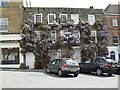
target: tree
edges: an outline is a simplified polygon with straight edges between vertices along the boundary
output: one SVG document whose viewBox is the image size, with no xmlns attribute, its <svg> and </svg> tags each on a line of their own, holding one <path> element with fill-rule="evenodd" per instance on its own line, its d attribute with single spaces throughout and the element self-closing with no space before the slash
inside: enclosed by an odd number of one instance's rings
<svg viewBox="0 0 120 90">
<path fill-rule="evenodd" d="M 108 48 L 107 50 L 108 40 L 109 34 L 106 28 L 106 26 L 102 26 L 104 25 L 99 21 L 95 21 L 97 22 L 93 25 L 93 29 L 94 27 L 97 32 L 97 48 L 98 46 L 97 56 L 104 56 L 108 55 Z"/>
</svg>

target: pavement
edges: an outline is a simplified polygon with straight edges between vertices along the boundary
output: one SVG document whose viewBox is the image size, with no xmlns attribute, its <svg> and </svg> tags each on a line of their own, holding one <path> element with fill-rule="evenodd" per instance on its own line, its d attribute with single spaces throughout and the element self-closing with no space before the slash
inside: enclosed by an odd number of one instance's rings
<svg viewBox="0 0 120 90">
<path fill-rule="evenodd" d="M 77 76 L 79 77 L 73 77 L 73 75 L 67 75 L 63 77 L 59 77 L 58 75 L 54 74 L 49 74 L 45 73 L 44 69 L 2 69 L 0 72 L 2 75 L 2 77 L 0 77 L 1 80 L 0 80 L 2 84 L 2 88 L 118 88 L 118 79 L 119 75 L 112 74 L 114 75 L 110 76 L 106 75 L 101 76 L 97 76 L 97 75 L 93 73 L 94 74 L 81 73 Z"/>
</svg>

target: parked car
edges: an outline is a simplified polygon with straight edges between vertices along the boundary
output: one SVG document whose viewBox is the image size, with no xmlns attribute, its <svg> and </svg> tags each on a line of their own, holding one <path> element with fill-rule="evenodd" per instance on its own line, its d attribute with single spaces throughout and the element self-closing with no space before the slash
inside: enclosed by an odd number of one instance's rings
<svg viewBox="0 0 120 90">
<path fill-rule="evenodd" d="M 116 68 L 117 74 L 119 74 L 120 76 L 120 63 L 117 64 L 118 66 L 117 70 Z"/>
<path fill-rule="evenodd" d="M 77 77 L 79 73 L 80 66 L 79 65 L 76 61 L 72 59 L 68 59 L 64 58 L 65 59 L 56 59 L 50 62 L 49 63 L 45 69 L 46 73 L 51 73 L 49 72 L 56 73 L 60 76 L 62 76 L 68 74 L 74 74 L 75 77 Z"/>
<path fill-rule="evenodd" d="M 80 63 L 81 68 L 80 66 L 80 72 L 87 72 L 91 73 L 92 72 L 96 72 L 97 75 L 102 75 L 104 73 L 109 73 L 107 74 L 111 76 L 114 72 L 115 74 L 117 67 L 118 69 L 117 64 L 117 62 L 111 59 L 107 59 L 104 57 L 96 57 L 98 58 L 94 58 L 86 60 L 84 63 Z"/>
</svg>

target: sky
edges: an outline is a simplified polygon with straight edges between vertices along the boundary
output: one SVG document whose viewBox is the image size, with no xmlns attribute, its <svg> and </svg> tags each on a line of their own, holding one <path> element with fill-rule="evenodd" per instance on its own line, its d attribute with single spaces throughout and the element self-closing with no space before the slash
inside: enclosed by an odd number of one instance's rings
<svg viewBox="0 0 120 90">
<path fill-rule="evenodd" d="M 119 1 L 120 3 L 120 0 L 29 0 L 24 0 L 24 6 L 26 6 L 26 1 L 29 3 L 29 1 L 31 1 L 31 8 L 32 7 L 65 7 L 70 8 L 68 7 L 73 8 L 90 8 L 88 7 L 92 6 L 96 9 L 104 9 L 110 4 L 118 4 Z M 30 5 L 30 4 L 28 5 L 29 7 Z"/>
</svg>

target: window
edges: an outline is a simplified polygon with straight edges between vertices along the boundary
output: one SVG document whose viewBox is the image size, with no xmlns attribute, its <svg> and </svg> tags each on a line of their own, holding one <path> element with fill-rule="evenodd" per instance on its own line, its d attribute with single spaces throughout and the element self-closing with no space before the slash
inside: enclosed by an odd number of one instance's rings
<svg viewBox="0 0 120 90">
<path fill-rule="evenodd" d="M 67 14 L 60 14 L 61 22 L 61 23 L 65 23 L 67 18 Z"/>
<path fill-rule="evenodd" d="M 112 25 L 114 26 L 118 26 L 117 19 L 116 18 L 112 18 Z"/>
<path fill-rule="evenodd" d="M 7 31 L 8 29 L 8 19 L 6 18 L 0 18 L 0 31 Z"/>
<path fill-rule="evenodd" d="M 53 61 L 49 64 L 53 64 L 52 65 L 56 63 L 56 60 Z"/>
<path fill-rule="evenodd" d="M 104 64 L 108 62 L 104 59 L 102 58 L 99 58 L 99 63 L 103 63 Z"/>
<path fill-rule="evenodd" d="M 19 48 L 2 48 L 2 64 L 19 64 Z"/>
<path fill-rule="evenodd" d="M 78 24 L 79 20 L 79 18 L 78 14 L 71 14 L 71 18 L 74 22 L 74 24 Z"/>
<path fill-rule="evenodd" d="M 61 57 L 61 51 L 60 48 L 57 52 L 57 56 L 59 60 Z"/>
<path fill-rule="evenodd" d="M 52 40 L 52 43 L 55 43 L 56 39 L 56 31 L 52 30 L 51 32 L 50 30 L 50 38 L 49 38 L 51 42 Z"/>
<path fill-rule="evenodd" d="M 92 25 L 95 23 L 95 15 L 88 15 L 88 22 L 91 26 Z"/>
<path fill-rule="evenodd" d="M 36 35 L 35 36 L 35 41 L 40 41 L 40 31 L 35 31 Z"/>
<path fill-rule="evenodd" d="M 8 6 L 9 5 L 9 1 L 7 0 L 1 0 L 0 2 L 0 6 Z"/>
<path fill-rule="evenodd" d="M 42 22 L 42 14 L 35 14 L 34 17 L 34 23 Z"/>
<path fill-rule="evenodd" d="M 117 34 L 113 34 L 113 42 L 115 45 L 119 44 L 119 35 Z"/>
<path fill-rule="evenodd" d="M 80 31 L 76 30 L 72 31 L 74 32 L 63 30 L 60 31 L 61 38 L 65 38 L 63 39 L 63 43 L 68 43 L 69 40 L 71 36 L 75 37 L 76 39 L 75 43 L 80 43 L 80 38 L 79 40 L 80 36 Z M 74 41 L 74 40 L 73 39 L 73 41 Z"/>
<path fill-rule="evenodd" d="M 97 38 L 96 31 L 91 31 L 91 35 L 90 36 L 92 37 L 93 41 L 97 42 Z"/>
<path fill-rule="evenodd" d="M 48 24 L 53 24 L 53 20 L 54 21 L 56 17 L 55 14 L 48 14 Z"/>
<path fill-rule="evenodd" d="M 91 63 L 92 59 L 87 59 L 89 60 L 85 61 L 85 63 Z"/>
</svg>

